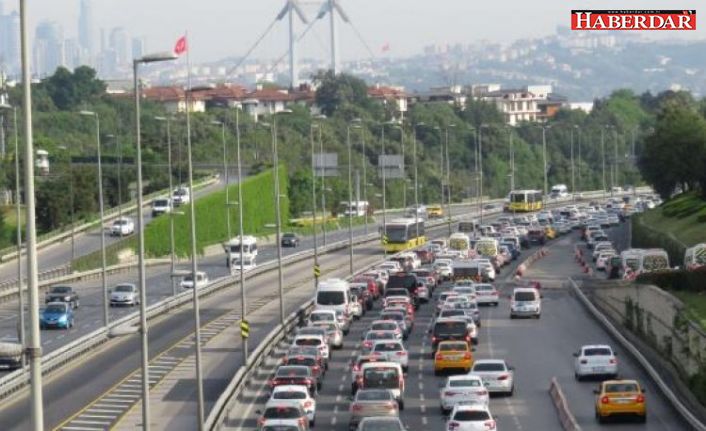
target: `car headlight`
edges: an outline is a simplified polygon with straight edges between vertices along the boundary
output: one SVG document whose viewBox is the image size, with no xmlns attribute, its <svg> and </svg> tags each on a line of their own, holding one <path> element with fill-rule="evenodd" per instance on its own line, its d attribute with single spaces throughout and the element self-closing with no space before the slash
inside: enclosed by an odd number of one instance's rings
<svg viewBox="0 0 706 431">
<path fill-rule="evenodd" d="M 58 320 L 61 322 L 65 322 L 67 319 L 67 315 L 61 315 Z"/>
</svg>

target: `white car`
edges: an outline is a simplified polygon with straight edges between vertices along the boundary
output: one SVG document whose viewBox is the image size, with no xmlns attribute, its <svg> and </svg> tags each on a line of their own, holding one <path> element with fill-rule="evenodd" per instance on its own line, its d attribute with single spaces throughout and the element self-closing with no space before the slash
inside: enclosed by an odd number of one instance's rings
<svg viewBox="0 0 706 431">
<path fill-rule="evenodd" d="M 483 359 L 475 361 L 470 373 L 481 377 L 487 390 L 491 393 L 501 393 L 511 396 L 514 392 L 514 368 L 510 366 L 503 359 Z"/>
<path fill-rule="evenodd" d="M 125 283 L 127 284 L 120 284 L 110 291 L 110 306 L 127 305 L 134 306 L 140 304 L 139 297 L 139 292 L 136 286 L 133 284 Z"/>
<path fill-rule="evenodd" d="M 476 296 L 476 301 L 479 305 L 484 304 L 488 304 L 498 306 L 499 300 L 499 294 L 496 288 L 491 284 L 475 284 Z"/>
<path fill-rule="evenodd" d="M 170 198 L 166 197 L 160 197 L 162 198 L 157 198 L 152 201 L 152 217 L 154 217 L 171 212 L 172 206 L 172 202 Z"/>
<path fill-rule="evenodd" d="M 475 300 L 477 296 L 477 293 L 475 289 L 474 285 L 455 285 L 452 289 L 452 291 L 460 295 L 468 297 L 471 300 Z"/>
<path fill-rule="evenodd" d="M 395 333 L 397 338 L 401 341 L 403 339 L 404 335 L 403 331 L 397 321 L 389 320 L 374 320 L 368 329 L 368 331 L 391 331 Z M 365 338 L 365 335 L 362 337 Z"/>
<path fill-rule="evenodd" d="M 292 346 L 310 346 L 317 347 L 325 360 L 329 360 L 330 356 L 330 352 L 328 344 L 323 335 L 301 335 L 297 335 L 292 342 Z"/>
<path fill-rule="evenodd" d="M 451 264 L 452 260 L 441 259 L 437 259 L 432 266 L 434 270 L 436 270 L 440 275 L 442 279 L 446 280 L 450 279 L 453 273 L 452 265 Z"/>
<path fill-rule="evenodd" d="M 197 289 L 201 288 L 206 286 L 209 282 L 208 276 L 205 272 L 201 271 L 196 271 L 196 280 L 195 284 L 193 274 L 187 274 L 182 280 L 180 284 L 181 288 L 189 289 L 194 288 L 194 283 Z"/>
<path fill-rule="evenodd" d="M 360 303 L 358 299 L 359 298 L 354 295 L 352 296 L 351 297 L 350 306 L 350 310 L 351 316 L 355 319 L 360 319 L 363 315 L 363 304 Z"/>
<path fill-rule="evenodd" d="M 618 376 L 618 362 L 615 353 L 609 345 L 584 345 L 579 351 L 574 353 L 575 361 L 575 374 L 576 380 L 580 380 L 586 377 L 593 376 L 608 376 L 613 379 Z"/>
<path fill-rule="evenodd" d="M 373 344 L 370 355 L 378 356 L 389 362 L 394 362 L 400 364 L 403 370 L 406 371 L 408 367 L 409 359 L 409 355 L 401 340 L 376 340 Z"/>
<path fill-rule="evenodd" d="M 608 261 L 609 261 L 612 256 L 616 255 L 616 254 L 615 250 L 605 250 L 607 251 L 602 251 L 598 256 L 597 260 L 596 261 L 596 269 L 598 270 L 605 271 L 607 266 Z"/>
<path fill-rule="evenodd" d="M 343 333 L 339 326 L 338 322 L 314 322 L 311 326 L 325 329 L 327 335 L 330 341 L 330 343 L 334 348 L 339 349 L 343 347 Z"/>
<path fill-rule="evenodd" d="M 134 222 L 130 218 L 126 217 L 122 217 L 113 221 L 111 226 L 110 233 L 113 236 L 125 236 L 133 234 L 135 230 Z"/>
<path fill-rule="evenodd" d="M 188 188 L 181 186 L 183 187 L 176 187 L 172 193 L 172 202 L 174 206 L 178 206 L 190 203 L 190 194 Z"/>
<path fill-rule="evenodd" d="M 306 386 L 298 385 L 284 385 L 280 386 L 275 386 L 268 402 L 272 401 L 299 400 L 302 407 L 306 413 L 310 426 L 315 426 L 316 404 L 316 400 L 310 395 Z"/>
<path fill-rule="evenodd" d="M 483 381 L 479 375 L 467 374 L 465 375 L 457 375 L 448 377 L 445 383 L 440 390 L 440 407 L 442 414 L 447 415 L 458 403 L 475 403 L 487 406 L 489 403 L 489 392 L 485 387 Z"/>
<path fill-rule="evenodd" d="M 487 405 L 479 404 L 457 404 L 453 409 L 446 424 L 446 431 L 497 431 L 496 421 L 493 418 Z"/>
</svg>

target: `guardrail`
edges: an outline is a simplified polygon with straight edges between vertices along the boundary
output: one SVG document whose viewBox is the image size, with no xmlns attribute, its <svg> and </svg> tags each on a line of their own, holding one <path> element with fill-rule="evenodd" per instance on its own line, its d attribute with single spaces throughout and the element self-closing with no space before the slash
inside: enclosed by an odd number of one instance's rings
<svg viewBox="0 0 706 431">
<path fill-rule="evenodd" d="M 55 230 L 39 236 L 37 246 L 37 251 L 49 245 L 62 241 L 74 234 L 80 233 L 96 226 L 100 224 L 100 218 L 92 221 L 83 223 L 79 222 L 75 223 L 73 229 L 71 225 L 65 227 L 59 230 Z M 137 204 L 135 200 L 131 200 L 121 206 L 108 209 L 104 213 L 105 222 L 109 222 L 117 218 L 120 214 L 124 215 L 136 210 Z M 0 250 L 0 263 L 8 261 L 17 257 L 16 245 Z M 164 189 L 145 196 L 143 202 L 143 208 L 148 207 L 155 198 L 162 196 L 170 192 Z M 194 188 L 202 188 L 212 184 L 218 181 L 218 177 L 212 177 L 196 183 Z"/>
<path fill-rule="evenodd" d="M 549 393 L 558 414 L 560 422 L 564 431 L 581 431 L 582 429 L 576 420 L 569 408 L 568 403 L 558 382 L 555 376 L 550 380 Z"/>
<path fill-rule="evenodd" d="M 597 309 L 578 286 L 572 278 L 568 278 L 569 285 L 576 296 L 582 304 L 592 315 L 598 322 L 602 324 L 612 337 L 620 343 L 642 367 L 659 388 L 664 396 L 674 408 L 684 419 L 688 423 L 696 430 L 706 431 L 706 427 L 681 401 L 648 360 L 612 323 L 602 312 Z"/>
</svg>

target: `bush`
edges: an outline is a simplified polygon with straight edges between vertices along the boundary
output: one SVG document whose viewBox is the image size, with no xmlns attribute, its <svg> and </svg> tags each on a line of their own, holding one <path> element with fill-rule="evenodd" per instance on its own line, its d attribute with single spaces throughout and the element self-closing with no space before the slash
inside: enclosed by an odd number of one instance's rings
<svg viewBox="0 0 706 431">
<path fill-rule="evenodd" d="M 646 225 L 642 220 L 642 215 L 633 216 L 631 224 L 632 234 L 632 246 L 636 248 L 661 248 L 667 251 L 671 265 L 679 266 L 683 265 L 683 257 L 686 250 L 685 246 L 664 232 L 653 229 Z"/>
<path fill-rule="evenodd" d="M 636 280 L 637 283 L 654 285 L 666 290 L 698 292 L 706 292 L 706 266 L 693 271 L 681 270 L 671 270 L 646 273 L 639 275 Z"/>
</svg>

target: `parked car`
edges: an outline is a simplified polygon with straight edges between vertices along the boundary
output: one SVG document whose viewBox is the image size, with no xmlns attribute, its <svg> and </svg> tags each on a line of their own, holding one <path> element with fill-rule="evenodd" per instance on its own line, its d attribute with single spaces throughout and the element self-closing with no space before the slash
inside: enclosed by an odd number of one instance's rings
<svg viewBox="0 0 706 431">
<path fill-rule="evenodd" d="M 74 326 L 74 316 L 72 307 L 67 302 L 50 302 L 42 311 L 40 315 L 40 329 L 55 328 L 60 328 L 69 329 Z"/>
<path fill-rule="evenodd" d="M 300 241 L 298 236 L 296 234 L 292 233 L 284 233 L 281 238 L 281 246 L 284 247 L 296 247 L 298 246 Z"/>
<path fill-rule="evenodd" d="M 122 217 L 113 221 L 110 231 L 111 236 L 125 236 L 133 234 L 135 230 L 135 225 L 132 219 L 127 217 Z"/>
<path fill-rule="evenodd" d="M 139 292 L 137 288 L 134 284 L 127 283 L 123 284 L 119 284 L 113 289 L 109 291 L 110 295 L 110 306 L 127 305 L 134 306 L 139 304 Z"/>
<path fill-rule="evenodd" d="M 78 293 L 73 290 L 71 286 L 53 286 L 45 293 L 45 303 L 60 302 L 64 302 L 70 304 L 72 308 L 78 308 L 80 305 L 79 297 Z"/>
</svg>

